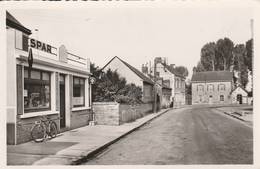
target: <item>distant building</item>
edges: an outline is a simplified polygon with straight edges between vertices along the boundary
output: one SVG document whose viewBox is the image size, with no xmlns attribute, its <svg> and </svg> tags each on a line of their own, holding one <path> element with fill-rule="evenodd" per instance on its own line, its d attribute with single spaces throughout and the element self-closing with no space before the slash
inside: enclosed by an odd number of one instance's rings
<svg viewBox="0 0 260 169">
<path fill-rule="evenodd" d="M 194 72 L 191 80 L 192 86 L 192 104 L 230 104 L 231 102 L 231 92 L 233 89 L 233 73 L 228 71 L 209 71 L 205 72 Z"/>
<path fill-rule="evenodd" d="M 238 86 L 232 90 L 231 93 L 232 100 L 232 104 L 251 104 L 251 99 L 248 98 L 248 92 L 243 88 L 240 86 Z"/>
<path fill-rule="evenodd" d="M 156 77 L 162 78 L 163 79 L 163 83 L 166 87 L 167 86 L 172 89 L 171 92 L 171 102 L 173 102 L 173 106 L 176 107 L 181 105 L 185 105 L 185 78 L 174 70 L 174 64 L 170 64 L 170 65 L 167 64 L 167 60 L 165 58 L 157 57 L 156 57 L 154 61 L 156 66 L 156 74 L 155 72 Z M 147 74 L 147 75 L 151 74 L 155 74 L 152 72 L 154 71 L 154 67 L 153 65 L 149 71 L 149 69 L 146 65 L 142 65 L 142 69 L 143 73 Z"/>
<path fill-rule="evenodd" d="M 102 69 L 106 72 L 109 68 L 110 69 L 113 71 L 117 71 L 120 76 L 125 78 L 128 84 L 132 83 L 142 88 L 142 94 L 143 92 L 142 101 L 145 103 L 153 102 L 154 101 L 154 97 L 153 92 L 154 83 L 150 78 L 146 76 L 141 72 L 140 71 L 121 59 L 118 57 L 116 56 L 110 60 Z"/>
</svg>

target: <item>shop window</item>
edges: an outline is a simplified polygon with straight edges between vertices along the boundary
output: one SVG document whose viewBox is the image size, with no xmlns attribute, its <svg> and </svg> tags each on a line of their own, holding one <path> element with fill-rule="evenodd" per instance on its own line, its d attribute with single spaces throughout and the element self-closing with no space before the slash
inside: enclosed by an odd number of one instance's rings
<svg viewBox="0 0 260 169">
<path fill-rule="evenodd" d="M 73 78 L 73 107 L 80 107 L 85 106 L 85 80 L 84 78 L 74 77 Z"/>
<path fill-rule="evenodd" d="M 220 101 L 224 101 L 224 95 L 220 95 Z"/>
<path fill-rule="evenodd" d="M 25 113 L 39 111 L 46 110 L 50 110 L 50 72 L 49 72 L 33 69 L 29 72 L 28 68 L 24 68 L 24 111 Z"/>
</svg>

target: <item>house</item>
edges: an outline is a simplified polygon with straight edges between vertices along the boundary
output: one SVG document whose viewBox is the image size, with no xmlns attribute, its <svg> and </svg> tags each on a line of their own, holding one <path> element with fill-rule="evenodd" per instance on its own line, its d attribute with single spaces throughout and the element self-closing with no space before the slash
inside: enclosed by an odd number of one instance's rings
<svg viewBox="0 0 260 169">
<path fill-rule="evenodd" d="M 231 98 L 230 94 L 233 89 L 233 72 L 225 71 L 207 71 L 205 72 L 194 72 L 192 76 L 191 82 L 192 86 L 192 104 L 230 104 L 231 102 Z"/>
<path fill-rule="evenodd" d="M 248 97 L 248 93 L 244 88 L 239 85 L 240 86 L 238 86 L 231 91 L 232 104 L 251 104 L 251 102 Z"/>
<path fill-rule="evenodd" d="M 185 77 L 184 77 L 177 72 L 176 72 L 174 68 L 174 64 L 168 65 L 166 61 L 162 58 L 160 57 L 156 57 L 154 60 L 155 70 L 156 68 L 156 74 L 155 72 L 156 77 L 162 78 L 165 85 L 172 89 L 171 92 L 171 98 L 170 98 L 173 103 L 173 106 L 176 107 L 183 105 L 185 105 Z M 150 70 L 148 70 L 148 67 L 144 65 L 142 65 L 142 69 L 143 73 L 148 74 L 146 75 L 153 74 L 154 69 L 154 65 L 153 67 L 152 65 Z"/>
<path fill-rule="evenodd" d="M 41 116 L 48 116 L 57 123 L 58 131 L 64 131 L 80 127 L 88 124 L 92 117 L 91 104 L 91 84 L 89 83 L 90 73 L 90 63 L 89 59 L 70 53 L 63 44 L 58 48 L 52 45 L 30 37 L 31 31 L 20 23 L 20 22 L 7 11 L 6 16 L 7 50 L 7 75 L 6 84 L 8 93 L 7 98 L 6 121 L 7 119 L 7 144 L 18 144 L 31 140 L 30 132 L 34 122 L 39 120 Z"/>
<path fill-rule="evenodd" d="M 106 71 L 109 69 L 111 69 L 113 71 L 117 71 L 118 74 L 122 77 L 124 77 L 129 84 L 132 83 L 142 88 L 142 93 L 143 93 L 142 97 L 142 101 L 145 103 L 152 103 L 154 100 L 154 93 L 153 95 L 154 89 L 154 83 L 150 78 L 146 76 L 141 72 L 140 71 L 118 57 L 116 56 L 110 60 L 102 69 L 102 70 Z"/>
</svg>

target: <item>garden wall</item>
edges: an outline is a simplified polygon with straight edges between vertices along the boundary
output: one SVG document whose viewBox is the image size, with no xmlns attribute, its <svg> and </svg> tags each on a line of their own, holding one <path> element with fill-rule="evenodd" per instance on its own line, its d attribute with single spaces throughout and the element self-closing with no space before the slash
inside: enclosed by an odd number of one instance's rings
<svg viewBox="0 0 260 169">
<path fill-rule="evenodd" d="M 139 104 L 133 105 L 121 104 L 113 102 L 93 102 L 93 107 L 95 115 L 95 119 L 97 123 L 97 124 L 108 125 L 119 125 L 124 123 L 133 121 L 146 115 L 152 112 L 152 103 Z"/>
</svg>

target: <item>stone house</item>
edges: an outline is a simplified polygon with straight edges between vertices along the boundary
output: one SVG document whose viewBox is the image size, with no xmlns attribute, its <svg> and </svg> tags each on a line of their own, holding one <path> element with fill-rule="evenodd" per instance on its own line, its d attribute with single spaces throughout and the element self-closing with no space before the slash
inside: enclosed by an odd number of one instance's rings
<svg viewBox="0 0 260 169">
<path fill-rule="evenodd" d="M 153 87 L 154 89 L 154 83 L 150 78 L 146 76 L 141 72 L 137 69 L 121 59 L 118 57 L 116 56 L 110 60 L 102 69 L 102 70 L 106 71 L 109 69 L 111 69 L 113 71 L 117 71 L 118 74 L 122 77 L 124 77 L 129 84 L 132 83 L 142 88 L 142 101 L 145 103 L 152 103 L 154 100 Z"/>
<path fill-rule="evenodd" d="M 64 45 L 57 48 L 47 43 L 31 38 L 31 31 L 23 25 L 7 11 L 6 15 L 7 53 L 6 67 L 7 75 L 6 83 L 8 95 L 6 99 L 7 104 L 6 108 L 7 134 L 7 144 L 18 144 L 31 140 L 30 132 L 35 121 L 39 120 L 41 116 L 48 116 L 56 122 L 59 133 L 60 132 L 88 125 L 92 117 L 91 104 L 91 84 L 89 83 L 90 73 L 90 63 L 89 59 L 68 52 Z M 31 67 L 29 63 L 32 63 Z"/>
<path fill-rule="evenodd" d="M 233 84 L 234 86 L 233 79 L 233 72 L 225 71 L 207 71 L 205 72 L 194 72 L 192 76 L 191 82 L 192 86 L 192 104 L 230 104 L 232 99 L 230 94 L 233 89 Z"/>
</svg>

